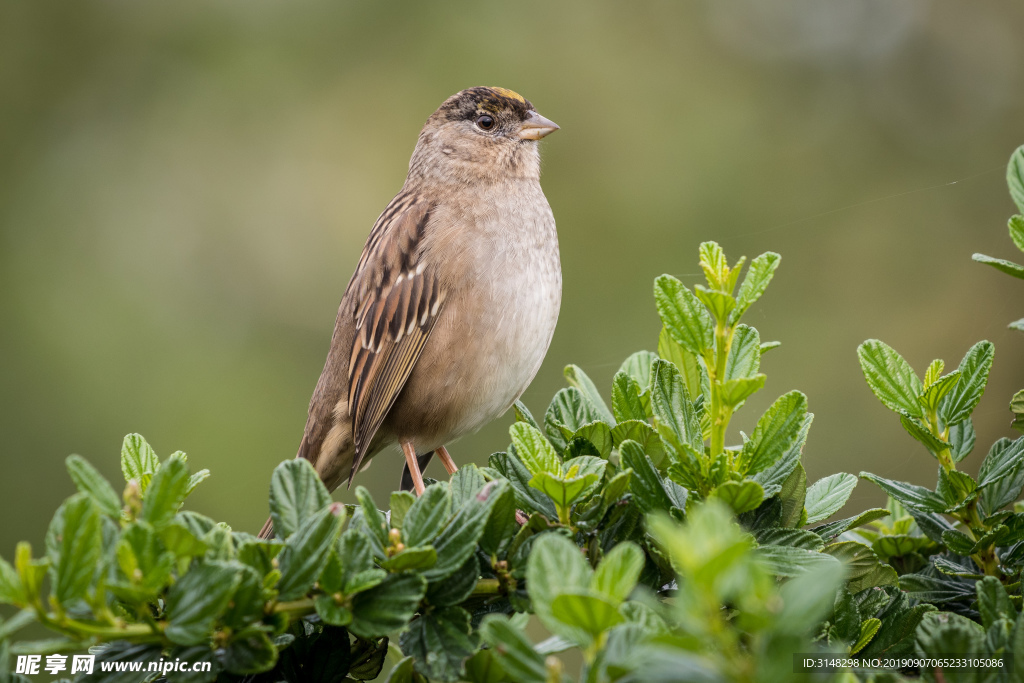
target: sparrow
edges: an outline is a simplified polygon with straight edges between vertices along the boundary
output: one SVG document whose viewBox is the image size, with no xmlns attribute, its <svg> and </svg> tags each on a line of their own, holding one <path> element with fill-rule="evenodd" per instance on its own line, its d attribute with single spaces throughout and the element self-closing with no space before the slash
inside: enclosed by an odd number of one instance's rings
<svg viewBox="0 0 1024 683">
<path fill-rule="evenodd" d="M 376 220 L 340 304 L 326 362 L 309 405 L 308 418 L 297 456 L 310 461 L 329 491 L 352 479 L 380 451 L 397 442 L 405 456 L 402 490 L 424 491 L 422 470 L 435 452 L 450 475 L 457 469 L 444 445 L 504 414 L 526 389 L 540 368 L 556 326 L 561 297 L 561 271 L 555 220 L 540 184 L 538 141 L 560 127 L 537 112 L 531 102 L 509 89 L 475 86 L 451 96 L 430 116 L 419 135 L 403 187 Z M 272 535 L 270 519 L 260 536 Z"/>
</svg>

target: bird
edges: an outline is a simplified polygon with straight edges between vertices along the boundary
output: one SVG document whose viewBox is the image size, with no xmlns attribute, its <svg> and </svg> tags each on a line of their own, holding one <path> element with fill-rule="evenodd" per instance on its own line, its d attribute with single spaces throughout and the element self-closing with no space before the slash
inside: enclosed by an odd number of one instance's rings
<svg viewBox="0 0 1024 683">
<path fill-rule="evenodd" d="M 532 103 L 514 91 L 498 87 L 472 87 L 452 95 L 428 118 L 418 137 L 403 186 L 374 223 L 340 304 L 325 364 L 310 401 L 306 425 L 296 458 L 308 459 L 330 492 L 348 482 L 380 452 L 397 442 L 406 458 L 400 487 L 423 494 L 422 471 L 435 453 L 451 476 L 457 469 L 445 445 L 507 412 L 535 377 L 550 345 L 560 309 L 562 278 L 555 218 L 540 184 L 539 141 L 560 127 L 537 112 Z M 272 536 L 272 520 L 268 520 L 260 536 Z"/>
</svg>

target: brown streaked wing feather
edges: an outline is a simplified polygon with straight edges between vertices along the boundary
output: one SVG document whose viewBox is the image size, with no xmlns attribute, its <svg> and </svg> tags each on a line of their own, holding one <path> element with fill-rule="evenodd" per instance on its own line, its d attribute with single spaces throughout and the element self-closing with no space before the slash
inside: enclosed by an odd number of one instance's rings
<svg viewBox="0 0 1024 683">
<path fill-rule="evenodd" d="M 434 269 L 420 259 L 419 251 L 424 228 L 429 218 L 430 206 L 424 199 L 414 194 L 399 194 L 378 220 L 368 239 L 353 282 L 360 282 L 355 309 L 357 331 L 349 368 L 349 404 L 353 420 L 355 456 L 349 479 L 349 485 L 374 437 L 409 376 L 432 328 L 444 298 Z"/>
</svg>

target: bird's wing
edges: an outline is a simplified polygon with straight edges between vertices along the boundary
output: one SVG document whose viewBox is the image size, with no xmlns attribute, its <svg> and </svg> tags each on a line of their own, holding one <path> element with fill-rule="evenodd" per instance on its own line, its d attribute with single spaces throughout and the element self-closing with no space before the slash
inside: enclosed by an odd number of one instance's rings
<svg viewBox="0 0 1024 683">
<path fill-rule="evenodd" d="M 368 238 L 352 281 L 356 331 L 348 370 L 349 384 L 349 411 L 353 418 L 354 460 L 349 479 L 349 485 L 375 435 L 414 367 L 444 302 L 444 295 L 436 267 L 421 258 L 421 247 L 424 231 L 430 216 L 431 204 L 424 198 L 414 193 L 400 193 L 378 219 Z"/>
</svg>

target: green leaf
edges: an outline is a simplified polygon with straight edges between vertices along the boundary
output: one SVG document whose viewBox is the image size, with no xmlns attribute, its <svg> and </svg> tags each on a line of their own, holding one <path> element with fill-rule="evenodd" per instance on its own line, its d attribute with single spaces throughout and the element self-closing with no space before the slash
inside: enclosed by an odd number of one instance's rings
<svg viewBox="0 0 1024 683">
<path fill-rule="evenodd" d="M 658 356 L 654 353 L 649 351 L 639 351 L 632 354 L 623 362 L 618 371 L 626 374 L 637 381 L 642 390 L 646 392 L 651 372 L 651 366 Z"/>
<path fill-rule="evenodd" d="M 214 624 L 227 608 L 230 600 L 240 580 L 240 567 L 221 563 L 210 562 L 195 565 L 172 586 L 168 594 L 166 612 L 170 620 L 163 634 L 172 642 L 181 645 L 197 645 L 209 641 Z"/>
<path fill-rule="evenodd" d="M 989 256 L 979 253 L 972 254 L 972 259 L 977 262 L 989 265 L 1004 273 L 1020 279 L 1024 279 L 1024 267 L 1014 262 Z"/>
<path fill-rule="evenodd" d="M 867 472 L 861 472 L 860 477 L 871 481 L 877 485 L 907 508 L 924 512 L 945 512 L 947 506 L 942 496 L 933 491 L 917 485 L 886 479 Z"/>
<path fill-rule="evenodd" d="M 1009 233 L 1015 245 L 1019 250 L 1024 251 L 1024 215 L 1014 215 L 1009 219 L 1008 224 Z"/>
<path fill-rule="evenodd" d="M 723 404 L 731 408 L 735 408 L 752 395 L 764 387 L 767 375 L 759 374 L 751 378 L 739 378 L 726 381 L 722 383 L 721 390 L 721 399 Z"/>
<path fill-rule="evenodd" d="M 618 544 L 604 556 L 591 579 L 590 588 L 613 601 L 620 602 L 625 600 L 635 587 L 645 563 L 645 556 L 640 547 L 631 542 L 626 541 Z"/>
<path fill-rule="evenodd" d="M 539 430 L 525 423 L 515 423 L 509 429 L 512 442 L 518 457 L 533 475 L 542 472 L 560 474 L 561 462 L 553 447 Z"/>
<path fill-rule="evenodd" d="M 650 460 L 639 445 L 631 441 L 625 441 L 620 446 L 620 455 L 622 466 L 633 470 L 634 474 L 630 481 L 630 488 L 637 504 L 643 512 L 648 512 L 659 510 L 668 511 L 673 505 L 665 491 L 661 479 Z"/>
<path fill-rule="evenodd" d="M 116 518 L 120 518 L 121 508 L 121 500 L 108 481 L 93 466 L 80 456 L 71 454 L 64 462 L 71 478 L 79 490 L 89 496 L 103 513 Z"/>
<path fill-rule="evenodd" d="M 124 439 L 121 452 L 121 469 L 126 482 L 133 480 L 139 481 L 141 492 L 145 493 L 152 476 L 160 466 L 160 462 L 152 448 L 140 434 L 129 434 Z"/>
<path fill-rule="evenodd" d="M 672 338 L 696 356 L 701 356 L 705 351 L 713 348 L 714 341 L 713 334 L 714 323 L 710 315 L 698 298 L 677 279 L 669 275 L 662 275 L 655 280 L 654 293 L 656 305 L 662 321 Z"/>
<path fill-rule="evenodd" d="M 804 518 L 804 505 L 806 497 L 806 474 L 802 465 L 798 464 L 782 485 L 778 494 L 782 505 L 780 520 L 780 525 L 784 527 L 795 528 L 802 525 Z"/>
<path fill-rule="evenodd" d="M 552 603 L 551 610 L 552 617 L 562 623 L 567 628 L 583 630 L 590 638 L 577 643 L 584 646 L 598 638 L 601 633 L 624 621 L 618 610 L 618 603 L 605 597 L 585 591 L 567 591 L 556 596 Z"/>
<path fill-rule="evenodd" d="M 761 484 L 765 491 L 765 496 L 769 498 L 779 493 L 783 484 L 799 464 L 803 448 L 806 442 L 813 419 L 813 414 L 808 413 L 801 423 L 796 436 L 773 464 L 753 476 L 754 480 Z"/>
<path fill-rule="evenodd" d="M 586 424 L 601 420 L 598 412 L 577 388 L 571 387 L 559 390 L 552 400 L 545 414 L 545 432 L 553 445 L 559 450 L 563 450 L 566 442 L 576 430 Z"/>
<path fill-rule="evenodd" d="M 764 491 L 760 484 L 752 480 L 748 479 L 741 482 L 733 481 L 728 481 L 717 487 L 712 491 L 711 495 L 721 500 L 730 506 L 737 515 L 757 508 L 764 499 Z"/>
<path fill-rule="evenodd" d="M 824 478 L 816 482 L 807 489 L 805 501 L 805 506 L 807 513 L 807 523 L 813 523 L 821 521 L 831 516 L 837 512 L 845 505 L 857 483 L 857 477 L 847 473 L 839 473 Z"/>
<path fill-rule="evenodd" d="M 661 437 L 671 443 L 676 450 L 680 450 L 683 444 L 687 444 L 696 450 L 703 450 L 703 436 L 691 400 L 677 368 L 669 362 L 658 359 L 651 365 L 651 402 L 656 427 Z"/>
<path fill-rule="evenodd" d="M 487 481 L 475 464 L 470 463 L 461 468 L 452 475 L 449 483 L 452 493 L 452 509 L 457 511 L 477 493 L 483 488 Z"/>
<path fill-rule="evenodd" d="M 612 391 L 612 408 L 615 418 L 618 422 L 631 421 L 646 421 L 647 415 L 644 404 L 640 396 L 642 390 L 640 384 L 631 376 L 623 372 L 617 372 L 613 380 Z"/>
<path fill-rule="evenodd" d="M 983 490 L 1008 477 L 1015 477 L 1024 463 L 1024 436 L 1010 443 L 997 442 L 1001 447 L 997 448 L 995 444 L 983 461 L 979 474 L 979 487 Z M 989 512 L 995 512 L 994 508 Z"/>
<path fill-rule="evenodd" d="M 732 343 L 727 361 L 724 380 L 731 380 L 743 378 L 752 378 L 759 373 L 761 352 L 759 332 L 754 328 L 741 324 L 736 326 Z"/>
<path fill-rule="evenodd" d="M 437 558 L 436 550 L 429 545 L 419 547 L 407 548 L 397 553 L 385 560 L 381 561 L 381 567 L 390 572 L 428 568 L 436 564 Z"/>
<path fill-rule="evenodd" d="M 507 479 L 512 489 L 518 506 L 528 512 L 538 512 L 549 518 L 557 518 L 557 512 L 552 501 L 541 493 L 530 487 L 528 483 L 532 477 L 529 471 L 515 453 L 495 453 L 490 456 L 489 463 Z"/>
<path fill-rule="evenodd" d="M 437 552 L 438 560 L 433 567 L 423 572 L 423 576 L 431 583 L 446 578 L 458 570 L 475 550 L 487 524 L 488 519 L 496 501 L 502 496 L 508 485 L 504 480 L 496 480 L 489 483 L 470 501 L 463 506 L 432 543 Z"/>
<path fill-rule="evenodd" d="M 571 441 L 580 440 L 585 440 L 596 449 L 597 453 L 603 458 L 606 459 L 610 456 L 613 444 L 613 440 L 609 426 L 603 422 L 594 422 L 582 426 L 573 433 Z M 568 451 L 565 457 L 570 457 Z"/>
<path fill-rule="evenodd" d="M 751 263 L 737 295 L 737 303 L 730 316 L 729 321 L 731 325 L 737 323 L 748 308 L 761 297 L 772 279 L 781 259 L 779 254 L 772 252 L 767 252 L 755 258 Z"/>
<path fill-rule="evenodd" d="M 615 418 L 605 403 L 595 385 L 582 369 L 575 365 L 569 365 L 564 368 L 564 375 L 569 384 L 579 390 L 597 412 L 601 420 L 609 424 L 615 424 Z"/>
<path fill-rule="evenodd" d="M 278 651 L 266 633 L 255 629 L 248 629 L 236 635 L 231 641 L 223 655 L 222 663 L 227 671 L 236 674 L 255 674 L 273 669 L 278 659 Z"/>
<path fill-rule="evenodd" d="M 959 371 L 954 371 L 930 384 L 926 383 L 924 391 L 919 400 L 926 411 L 932 411 L 937 409 L 941 401 L 959 382 L 961 375 Z"/>
<path fill-rule="evenodd" d="M 878 615 L 882 624 L 874 638 L 859 654 L 863 657 L 888 654 L 892 655 L 910 652 L 913 645 L 916 629 L 925 615 L 936 610 L 933 605 L 923 604 L 911 607 L 906 593 L 898 591 L 890 602 Z"/>
<path fill-rule="evenodd" d="M 778 616 L 776 628 L 781 632 L 796 635 L 808 635 L 832 609 L 837 592 L 842 586 L 844 575 L 843 569 L 835 564 L 825 562 L 820 565 L 800 573 L 797 577 L 783 585 L 780 591 L 783 607 Z"/>
<path fill-rule="evenodd" d="M 739 458 L 737 467 L 742 474 L 755 474 L 764 470 L 780 459 L 798 440 L 804 430 L 804 423 L 807 416 L 807 400 L 805 395 L 797 390 L 783 395 L 769 407 L 758 421 L 752 436 L 744 445 Z"/>
<path fill-rule="evenodd" d="M 287 540 L 279 559 L 281 578 L 277 586 L 280 600 L 291 600 L 299 598 L 307 592 L 319 576 L 338 537 L 345 519 L 345 507 L 339 503 L 334 503 L 308 519 Z"/>
<path fill-rule="evenodd" d="M 994 357 L 994 345 L 986 340 L 977 343 L 968 350 L 959 366 L 960 380 L 945 397 L 941 403 L 940 414 L 944 424 L 954 425 L 968 418 L 983 396 Z"/>
<path fill-rule="evenodd" d="M 1019 454 L 1014 458 L 1013 454 L 1006 451 L 1016 443 L 1004 437 L 994 443 L 982 463 L 979 474 L 980 487 L 985 510 L 988 514 L 992 514 L 1018 499 L 1024 484 L 1024 467 L 1021 467 L 1022 459 Z M 997 470 L 1001 470 L 1001 475 L 998 479 L 990 480 Z M 1004 460 L 1006 455 L 1011 455 L 1011 461 Z M 1016 462 L 1015 468 L 1012 462 Z"/>
<path fill-rule="evenodd" d="M 848 541 L 827 545 L 823 551 L 838 560 L 845 566 L 848 590 L 855 594 L 867 589 L 887 585 L 896 586 L 898 582 L 897 574 L 894 569 L 886 565 L 881 565 L 879 559 L 870 547 L 854 541 Z"/>
<path fill-rule="evenodd" d="M 729 314 L 735 306 L 735 300 L 731 295 L 724 292 L 712 290 L 698 284 L 694 286 L 694 293 L 698 300 L 705 305 L 715 319 L 720 320 L 726 320 Z"/>
<path fill-rule="evenodd" d="M 873 508 L 865 511 L 854 517 L 844 519 L 820 525 L 811 529 L 811 531 L 821 536 L 824 541 L 828 542 L 833 540 L 846 531 L 852 529 L 859 527 L 881 518 L 890 515 L 889 511 L 883 508 Z"/>
<path fill-rule="evenodd" d="M 514 402 L 514 411 L 517 422 L 525 422 L 536 428 L 540 429 L 540 426 L 529 410 L 519 399 Z"/>
<path fill-rule="evenodd" d="M 1015 150 L 1011 156 L 1007 169 L 1007 181 L 1010 193 L 1020 212 L 1024 215 L 1024 144 Z"/>
<path fill-rule="evenodd" d="M 116 552 L 118 565 L 125 577 L 151 599 L 169 582 L 174 564 L 174 555 L 166 551 L 159 537 L 152 527 L 143 522 L 135 522 L 124 528 L 118 541 Z M 184 529 L 179 526 L 169 527 L 164 529 Z"/>
<path fill-rule="evenodd" d="M 6 561 L 0 557 L 0 603 L 16 605 L 23 605 L 26 601 L 26 597 L 16 570 Z"/>
<path fill-rule="evenodd" d="M 375 551 L 380 555 L 389 544 L 389 532 L 390 528 L 384 516 L 380 511 L 368 490 L 362 486 L 357 486 L 355 492 L 359 507 L 355 515 L 361 515 L 362 521 L 368 531 L 369 538 L 374 544 Z M 353 526 L 356 521 L 356 516 L 353 517 Z"/>
<path fill-rule="evenodd" d="M 913 417 L 906 414 L 901 414 L 900 419 L 902 425 L 909 434 L 924 445 L 927 449 L 934 457 L 938 457 L 939 453 L 949 447 L 949 444 L 934 435 L 923 423 L 919 418 Z"/>
<path fill-rule="evenodd" d="M 859 635 L 856 641 L 851 647 L 850 654 L 852 655 L 858 653 L 870 643 L 877 633 L 881 625 L 881 620 L 876 618 L 870 618 L 861 622 Z"/>
<path fill-rule="evenodd" d="M 330 496 L 310 462 L 302 457 L 283 462 L 275 468 L 272 478 L 270 490 L 270 515 L 273 521 L 275 536 L 285 539 L 292 535 L 303 523 L 330 503 Z"/>
<path fill-rule="evenodd" d="M 637 420 L 625 420 L 616 425 L 611 431 L 613 445 L 617 447 L 627 440 L 636 441 L 651 458 L 656 467 L 661 467 L 665 462 L 666 453 L 664 445 L 657 433 L 648 423 Z"/>
<path fill-rule="evenodd" d="M 923 411 L 918 397 L 923 391 L 922 383 L 910 366 L 898 352 L 879 340 L 871 339 L 858 346 L 858 356 L 863 373 L 872 391 L 885 406 L 896 412 L 905 412 L 916 417 L 923 417 Z"/>
<path fill-rule="evenodd" d="M 479 630 L 481 638 L 491 646 L 502 667 L 508 674 L 511 680 L 523 683 L 544 683 L 548 681 L 546 668 L 543 657 L 536 651 L 521 629 L 515 628 L 504 615 L 492 614 L 484 618 Z"/>
<path fill-rule="evenodd" d="M 405 626 L 413 616 L 426 591 L 426 583 L 422 576 L 408 572 L 397 574 L 390 574 L 382 581 L 372 588 L 357 594 L 352 598 L 352 620 L 348 628 L 354 634 L 363 638 L 378 638 Z"/>
<path fill-rule="evenodd" d="M 402 529 L 404 524 L 405 517 L 417 498 L 411 491 L 396 491 L 391 493 L 390 500 L 390 515 L 388 519 L 390 525 L 394 528 Z"/>
<path fill-rule="evenodd" d="M 837 572 L 841 572 L 840 563 L 828 554 L 811 551 L 800 548 L 787 546 L 760 546 L 755 551 L 756 560 L 768 571 L 776 576 L 787 577 L 793 577 L 824 568 Z"/>
<path fill-rule="evenodd" d="M 540 620 L 551 632 L 578 643 L 589 641 L 590 637 L 586 630 L 564 622 L 553 615 L 553 604 L 557 596 L 569 591 L 583 591 L 588 589 L 593 573 L 577 546 L 563 536 L 552 533 L 546 533 L 539 536 L 533 545 L 527 565 L 527 577 L 532 605 Z"/>
<path fill-rule="evenodd" d="M 598 478 L 596 475 L 566 479 L 541 471 L 530 480 L 529 485 L 543 492 L 555 501 L 556 505 L 567 510 L 585 490 L 597 482 Z"/>
<path fill-rule="evenodd" d="M 978 600 L 978 610 L 980 614 L 983 626 L 988 630 L 997 619 L 1005 618 L 1012 621 L 1016 620 L 1018 614 L 1009 595 L 1004 587 L 997 578 L 988 575 L 975 584 Z"/>
<path fill-rule="evenodd" d="M 702 383 L 705 379 L 706 372 L 697 356 L 693 354 L 672 338 L 667 329 L 663 326 L 659 334 L 658 353 L 660 357 L 676 366 L 682 376 L 688 392 L 690 396 L 695 398 L 703 393 Z"/>
<path fill-rule="evenodd" d="M 156 527 L 160 527 L 170 522 L 182 504 L 187 494 L 189 481 L 189 471 L 184 458 L 177 454 L 171 456 L 160 467 L 153 476 L 150 485 L 144 494 L 141 518 Z"/>
<path fill-rule="evenodd" d="M 403 543 L 411 547 L 423 545 L 431 542 L 440 533 L 451 514 L 452 503 L 449 485 L 442 483 L 438 483 L 427 487 L 422 495 L 418 497 L 406 515 L 402 530 Z"/>
<path fill-rule="evenodd" d="M 63 528 L 60 534 L 60 554 L 57 562 L 53 593 L 58 603 L 65 606 L 76 599 L 85 597 L 100 560 L 102 549 L 101 520 L 99 509 L 90 497 L 80 493 L 70 498 L 63 506 Z"/>
<path fill-rule="evenodd" d="M 446 607 L 429 611 L 413 620 L 402 634 L 400 640 L 401 651 L 414 657 L 418 671 L 432 680 L 445 681 L 458 681 L 464 662 L 477 648 L 476 639 L 471 635 L 470 614 L 460 607 Z"/>
</svg>

